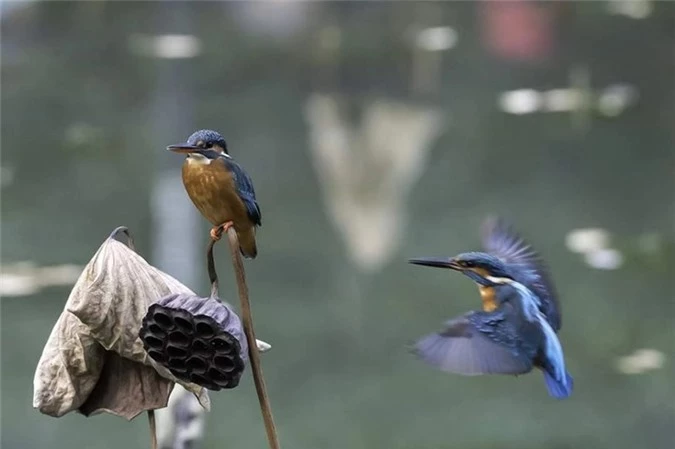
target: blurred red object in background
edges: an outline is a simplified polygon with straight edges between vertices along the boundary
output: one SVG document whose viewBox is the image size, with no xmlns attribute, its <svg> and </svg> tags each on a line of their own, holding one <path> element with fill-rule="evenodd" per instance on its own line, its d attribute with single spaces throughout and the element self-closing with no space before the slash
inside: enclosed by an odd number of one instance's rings
<svg viewBox="0 0 675 449">
<path fill-rule="evenodd" d="M 552 11 L 544 5 L 532 1 L 518 0 L 503 1 L 502 0 L 479 2 L 479 18 L 483 43 L 492 53 L 502 58 L 510 60 L 536 62 L 544 59 L 551 54 L 553 37 L 552 22 Z"/>
</svg>

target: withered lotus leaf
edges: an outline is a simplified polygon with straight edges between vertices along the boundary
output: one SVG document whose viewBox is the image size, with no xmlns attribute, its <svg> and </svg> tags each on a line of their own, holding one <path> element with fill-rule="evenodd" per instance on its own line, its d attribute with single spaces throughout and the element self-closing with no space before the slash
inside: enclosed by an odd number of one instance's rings
<svg viewBox="0 0 675 449">
<path fill-rule="evenodd" d="M 175 381 L 194 394 L 205 409 L 210 409 L 210 401 L 206 389 L 194 383 L 178 379 L 169 370 L 153 361 L 146 352 L 138 333 L 144 316 L 152 303 L 170 294 L 195 295 L 192 291 L 172 277 L 147 263 L 143 258 L 123 243 L 110 236 L 101 246 L 85 268 L 72 290 L 61 315 L 57 321 L 44 348 L 35 373 L 33 406 L 46 415 L 58 417 L 76 409 L 86 415 L 105 412 L 130 419 L 147 410 L 165 407 Z"/>
</svg>

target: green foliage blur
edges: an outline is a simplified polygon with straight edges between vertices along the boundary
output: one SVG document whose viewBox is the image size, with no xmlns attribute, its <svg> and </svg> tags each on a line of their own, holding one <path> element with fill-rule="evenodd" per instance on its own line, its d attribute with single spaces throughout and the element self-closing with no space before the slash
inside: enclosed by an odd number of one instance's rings
<svg viewBox="0 0 675 449">
<path fill-rule="evenodd" d="M 651 1 L 651 14 L 641 20 L 607 12 L 609 2 L 538 2 L 549 18 L 551 46 L 543 57 L 527 60 L 501 58 L 486 45 L 484 2 L 274 2 L 2 2 L 1 163 L 3 174 L 1 213 L 2 265 L 28 260 L 43 265 L 87 262 L 114 227 L 124 224 L 133 231 L 139 252 L 153 263 L 151 241 L 156 225 L 150 194 L 160 173 L 173 172 L 178 187 L 181 159 L 162 154 L 166 145 L 182 141 L 196 128 L 213 128 L 225 134 L 232 154 L 253 177 L 263 215 L 258 258 L 246 265 L 258 336 L 273 345 L 262 361 L 283 448 L 484 449 L 672 448 L 675 440 L 674 227 L 675 109 L 675 4 Z M 477 292 L 469 280 L 441 271 L 408 266 L 407 257 L 453 254 L 478 248 L 480 221 L 493 212 L 510 220 L 547 259 L 562 300 L 563 326 L 560 335 L 576 389 L 569 401 L 557 402 L 548 397 L 540 373 L 519 377 L 458 377 L 434 371 L 407 354 L 405 345 L 456 315 L 479 306 Z M 381 270 L 365 273 L 354 264 L 329 214 L 312 157 L 305 113 L 306 101 L 312 93 L 332 94 L 349 106 L 355 124 L 367 100 L 385 98 L 442 110 L 444 131 L 432 144 L 423 173 L 405 201 L 406 224 L 395 255 Z M 110 416 L 49 418 L 32 409 L 32 377 L 43 346 L 67 298 L 69 287 L 55 287 L 27 296 L 1 298 L 2 449 L 147 447 L 149 440 L 144 416 L 129 423 Z M 597 109 L 516 115 L 499 109 L 498 98 L 504 90 L 568 88 L 575 69 L 589 74 L 592 93 L 614 84 L 629 84 L 640 93 L 637 102 L 615 116 L 602 115 Z M 238 389 L 213 394 L 203 448 L 265 448 L 266 440 L 248 368 Z M 575 228 L 607 228 L 624 261 L 617 270 L 595 270 L 565 246 L 566 235 Z M 456 47 L 437 53 L 439 78 L 426 89 L 415 89 L 411 80 L 417 64 L 432 64 L 414 45 L 415 30 L 448 25 L 458 33 Z M 195 58 L 161 60 L 138 50 L 146 36 L 167 33 L 191 34 L 202 42 Z M 666 357 L 661 368 L 630 376 L 617 370 L 617 360 L 643 347 L 658 350 Z M 222 295 L 236 304 L 236 289 L 224 247 L 218 260 Z M 199 216 L 197 229 L 183 229 L 183 235 L 200 234 L 200 248 L 206 244 L 208 224 Z M 188 285 L 203 294 L 209 292 L 204 266 L 201 277 Z M 324 41 L 340 29 L 338 49 Z M 640 243 L 656 235 L 656 247 Z"/>
</svg>

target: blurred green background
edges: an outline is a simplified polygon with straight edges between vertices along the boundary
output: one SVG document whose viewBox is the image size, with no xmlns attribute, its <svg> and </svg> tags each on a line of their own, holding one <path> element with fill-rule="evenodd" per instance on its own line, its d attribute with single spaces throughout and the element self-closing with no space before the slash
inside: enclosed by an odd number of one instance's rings
<svg viewBox="0 0 675 449">
<path fill-rule="evenodd" d="M 273 344 L 262 360 L 283 448 L 551 448 L 672 448 L 675 443 L 675 312 L 673 276 L 675 272 L 675 3 L 654 1 L 538 2 L 275 2 L 2 2 L 2 159 L 1 444 L 3 449 L 149 447 L 145 417 L 129 422 L 111 416 L 50 418 L 32 409 L 32 377 L 43 346 L 81 268 L 115 226 L 130 227 L 142 255 L 205 296 L 208 291 L 203 252 L 209 227 L 188 201 L 180 180 L 181 158 L 163 150 L 199 128 L 213 128 L 225 134 L 231 153 L 252 175 L 263 215 L 258 258 L 246 265 L 258 337 Z M 459 377 L 435 371 L 406 354 L 405 344 L 439 327 L 444 320 L 479 306 L 477 291 L 469 280 L 443 271 L 408 266 L 407 257 L 453 254 L 480 247 L 479 225 L 488 214 L 503 215 L 536 246 L 550 264 L 563 306 L 561 338 L 576 390 L 570 399 L 559 403 L 548 397 L 540 372 L 521 377 Z M 266 441 L 249 369 L 237 389 L 213 394 L 201 448 L 265 448 Z M 223 296 L 236 304 L 236 289 L 224 246 L 217 258 Z"/>
</svg>

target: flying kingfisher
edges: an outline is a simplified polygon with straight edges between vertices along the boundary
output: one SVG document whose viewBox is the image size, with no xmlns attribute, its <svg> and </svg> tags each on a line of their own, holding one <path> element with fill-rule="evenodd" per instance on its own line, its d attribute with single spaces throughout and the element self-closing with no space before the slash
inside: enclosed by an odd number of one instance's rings
<svg viewBox="0 0 675 449">
<path fill-rule="evenodd" d="M 497 276 L 472 274 L 473 279 L 484 287 L 497 289 L 497 307 L 491 311 L 472 311 L 446 322 L 442 331 L 425 336 L 412 346 L 413 352 L 424 361 L 444 371 L 463 375 L 504 374 L 516 375 L 528 373 L 535 367 L 543 371 L 545 381 L 549 394 L 559 400 L 571 396 L 574 381 L 566 369 L 562 347 L 556 334 L 541 310 L 541 301 L 534 293 L 522 284 L 507 276 Z"/>
<path fill-rule="evenodd" d="M 186 158 L 182 167 L 182 180 L 189 197 L 200 212 L 213 226 L 210 233 L 212 239 L 219 240 L 222 232 L 226 232 L 229 227 L 234 227 L 237 233 L 242 255 L 251 259 L 257 256 L 256 235 L 256 227 L 261 225 L 261 214 L 251 179 L 240 165 L 229 155 L 226 141 L 218 132 L 210 130 L 200 130 L 195 132 L 188 138 L 187 142 L 167 147 L 169 151 L 186 154 Z"/>
<path fill-rule="evenodd" d="M 425 337 L 415 345 L 414 350 L 422 359 L 446 371 L 470 375 L 494 373 L 517 374 L 528 372 L 535 366 L 543 369 L 550 395 L 561 398 L 566 397 L 571 393 L 573 380 L 565 370 L 562 349 L 556 334 L 561 325 L 560 309 L 555 291 L 546 268 L 537 251 L 502 220 L 490 219 L 484 224 L 483 239 L 484 252 L 473 252 L 463 253 L 451 258 L 418 258 L 409 260 L 412 264 L 448 268 L 462 272 L 477 283 L 482 301 L 482 311 L 475 311 L 448 322 L 444 331 Z"/>
<path fill-rule="evenodd" d="M 555 288 L 551 280 L 547 267 L 536 250 L 502 219 L 489 218 L 483 225 L 483 242 L 484 252 L 471 252 L 463 253 L 451 258 L 421 258 L 411 259 L 410 263 L 427 266 L 453 269 L 461 272 L 476 281 L 481 297 L 484 311 L 494 311 L 500 303 L 495 287 L 482 284 L 479 280 L 486 276 L 507 277 L 523 285 L 534 293 L 540 300 L 540 309 L 553 329 L 557 332 L 561 329 L 561 319 L 560 308 Z"/>
</svg>

